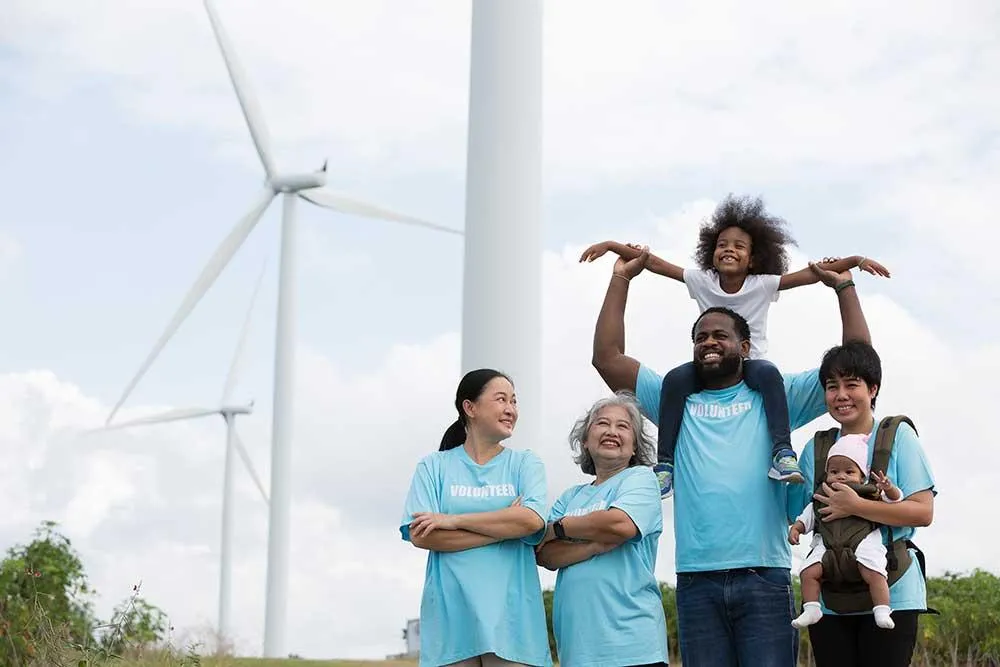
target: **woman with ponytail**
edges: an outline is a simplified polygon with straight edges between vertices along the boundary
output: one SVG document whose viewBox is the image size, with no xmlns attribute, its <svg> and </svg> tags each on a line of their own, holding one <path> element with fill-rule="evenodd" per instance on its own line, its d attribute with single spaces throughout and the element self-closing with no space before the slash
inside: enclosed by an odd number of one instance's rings
<svg viewBox="0 0 1000 667">
<path fill-rule="evenodd" d="M 455 402 L 458 418 L 445 432 L 438 451 L 420 460 L 412 480 L 400 528 L 403 539 L 428 552 L 420 619 L 421 629 L 420 666 L 492 667 L 502 665 L 526 665 L 544 667 L 552 665 L 539 579 L 533 549 L 545 533 L 546 485 L 543 464 L 535 453 L 504 448 L 500 443 L 511 436 L 518 416 L 513 384 L 507 376 L 493 369 L 477 369 L 466 374 L 458 385 Z"/>
</svg>

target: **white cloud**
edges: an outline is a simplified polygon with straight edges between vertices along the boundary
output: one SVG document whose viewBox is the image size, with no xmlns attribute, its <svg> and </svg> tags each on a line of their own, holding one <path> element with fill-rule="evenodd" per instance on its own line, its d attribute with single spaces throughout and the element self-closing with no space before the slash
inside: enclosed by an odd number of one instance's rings
<svg viewBox="0 0 1000 667">
<path fill-rule="evenodd" d="M 563 242 L 590 211 L 635 211 L 636 190 L 653 208 L 728 191 L 764 191 L 775 209 L 788 217 L 798 238 L 825 254 L 862 252 L 884 261 L 898 277 L 884 290 L 943 323 L 1000 289 L 997 275 L 980 256 L 978 239 L 990 238 L 993 184 L 1000 178 L 1000 161 L 993 141 L 1000 116 L 1000 40 L 995 3 L 973 0 L 957 8 L 930 1 L 872 5 L 856 1 L 827 6 L 789 1 L 767 4 L 685 2 L 562 0 L 545 4 L 544 119 L 548 234 Z M 393 207 L 453 221 L 460 215 L 465 155 L 471 3 L 389 0 L 365 2 L 296 0 L 274 7 L 218 0 L 218 9 L 262 105 L 280 166 L 311 170 L 330 157 L 330 184 Z M 202 146 L 207 165 L 220 156 L 259 178 L 261 171 L 201 3 L 138 3 L 121 0 L 31 2 L 16 0 L 6 8 L 0 43 L 17 57 L 0 63 L 0 76 L 13 90 L 10 114 L 16 119 L 85 99 L 131 127 Z M 315 279 L 336 284 L 353 271 L 371 272 L 373 260 L 367 252 L 342 251 L 353 229 L 337 226 L 335 236 L 303 239 L 302 267 Z M 73 150 L 74 130 L 52 130 L 58 150 Z M 1000 324 L 1000 310 L 987 308 L 982 316 L 991 328 Z M 202 165 L 163 165 L 172 178 Z M 960 279 L 923 281 L 958 267 Z M 65 217 L 50 204 L 39 208 L 50 219 Z M 235 200 L 225 216 L 236 216 L 243 205 Z M 149 175 L 160 179 L 159 162 L 152 160 Z M 206 178 L 226 178 L 215 167 Z M 184 214 L 205 210 L 200 202 Z"/>
<path fill-rule="evenodd" d="M 453 165 L 464 158 L 463 133 L 453 131 L 464 123 L 469 5 L 431 2 L 309 2 L 283 3 L 281 9 L 218 1 L 218 10 L 257 95 L 274 143 L 279 167 L 313 169 L 330 156 L 333 181 L 344 153 L 356 159 L 350 168 L 356 170 L 429 148 L 420 161 L 421 167 Z M 96 77 L 105 80 L 116 103 L 138 118 L 178 129 L 211 132 L 216 149 L 233 152 L 259 169 L 224 66 L 201 3 L 133 3 L 126 0 L 97 0 L 86 3 L 65 2 L 43 7 L 32 2 L 15 2 L 0 39 L 28 56 L 28 76 L 14 71 L 8 74 L 37 95 L 54 98 L 77 91 Z"/>
<path fill-rule="evenodd" d="M 400 650 L 399 632 L 407 618 L 418 614 L 423 571 L 423 555 L 399 540 L 397 526 L 409 479 L 418 457 L 436 449 L 441 432 L 453 417 L 452 398 L 459 371 L 459 338 L 451 332 L 417 344 L 397 346 L 363 372 L 345 372 L 315 350 L 300 350 L 296 412 L 289 650 L 312 657 L 379 657 Z M 76 386 L 47 372 L 0 376 L 0 454 L 11 463 L 0 498 L 7 511 L 0 525 L 2 543 L 26 540 L 40 519 L 59 519 L 81 551 L 106 611 L 140 579 L 146 596 L 169 612 L 177 633 L 210 626 L 215 620 L 222 463 L 222 424 L 209 420 L 116 432 L 96 440 L 79 437 L 71 430 L 99 425 L 108 409 Z M 915 418 L 941 489 L 934 526 L 917 534 L 933 572 L 987 565 L 1000 561 L 1000 542 L 985 535 L 971 551 L 966 540 L 991 518 L 979 499 L 991 492 L 1000 454 L 983 439 L 990 431 L 991 383 L 1000 366 L 996 343 L 950 346 L 889 298 L 865 295 L 864 303 L 886 371 L 880 410 L 906 413 Z M 582 244 L 544 255 L 546 417 L 542 442 L 533 445 L 546 462 L 552 496 L 583 477 L 571 462 L 566 436 L 574 419 L 606 390 L 589 363 L 593 325 L 610 275 L 610 257 L 590 266 L 576 263 Z M 696 311 L 683 286 L 649 274 L 634 280 L 628 312 L 627 351 L 663 371 L 690 357 L 689 330 Z M 263 619 L 267 511 L 246 475 L 240 470 L 234 610 L 240 651 L 259 653 Z M 774 307 L 771 327 L 773 358 L 789 371 L 809 369 L 841 335 L 835 299 L 829 290 L 816 286 L 785 293 Z M 638 222 L 626 237 L 648 238 L 661 253 L 680 260 L 690 253 L 696 222 L 712 204 L 698 202 L 665 220 Z M 261 410 L 239 426 L 263 475 L 267 476 L 268 417 Z M 668 510 L 658 569 L 660 578 L 673 580 L 673 551 Z M 970 469 L 954 443 L 974 453 L 976 465 Z M 870 294 L 875 278 L 858 277 L 862 295 Z M 800 446 L 807 434 L 805 428 L 795 436 Z"/>
<path fill-rule="evenodd" d="M 992 188 L 1000 173 L 994 141 L 1000 109 L 1000 40 L 995 3 L 974 0 L 953 8 L 930 0 L 872 5 L 857 0 L 826 6 L 789 0 L 768 4 L 685 2 L 561 0 L 545 4 L 545 180 L 548 196 L 562 212 L 577 194 L 591 202 L 641 187 L 668 190 L 667 203 L 732 190 L 774 192 L 783 211 L 794 210 L 795 232 L 856 253 L 867 236 L 893 240 L 881 246 L 882 256 L 903 279 L 892 288 L 942 317 L 954 303 L 971 299 L 952 283 L 919 284 L 908 276 L 961 264 L 989 293 L 1000 287 L 973 240 L 991 232 Z M 308 170 L 331 158 L 331 183 L 410 211 L 423 196 L 406 192 L 434 179 L 434 199 L 416 207 L 450 219 L 460 208 L 467 116 L 470 2 L 294 0 L 275 7 L 218 0 L 218 9 L 260 100 L 281 165 Z M 203 144 L 205 157 L 224 155 L 259 176 L 260 169 L 201 3 L 139 3 L 122 0 L 8 2 L 0 42 L 17 57 L 0 64 L 0 74 L 29 113 L 82 97 L 97 99 L 128 124 Z M 367 269 L 368 257 L 355 256 L 323 271 Z M 570 221 L 551 215 L 547 220 L 564 240 Z M 305 256 L 306 269 L 322 266 L 322 258 Z M 601 201 L 601 210 L 615 211 L 616 202 Z"/>
<path fill-rule="evenodd" d="M 114 507 L 120 507 L 135 496 L 137 490 L 132 475 L 122 475 L 122 457 L 99 451 L 94 453 L 85 460 L 82 478 L 77 478 L 73 496 L 65 509 L 65 523 L 67 530 L 78 535 L 88 535 L 109 513 Z"/>
<path fill-rule="evenodd" d="M 905 251 L 911 251 L 922 242 L 931 244 L 938 251 L 937 260 L 925 268 L 927 273 L 936 273 L 950 266 L 958 266 L 982 282 L 986 292 L 992 292 L 1000 286 L 1000 281 L 990 262 L 984 260 L 983 243 L 995 236 L 995 203 L 992 197 L 993 185 L 1000 177 L 1000 152 L 987 149 L 980 155 L 933 165 L 919 163 L 895 176 L 872 205 L 875 214 L 907 221 L 915 236 L 898 240 Z M 939 289 L 953 289 L 952 285 L 939 285 Z"/>
<path fill-rule="evenodd" d="M 15 261 L 20 258 L 22 250 L 21 246 L 15 237 L 6 231 L 0 230 L 0 271 Z"/>
<path fill-rule="evenodd" d="M 877 169 L 967 152 L 994 128 L 1000 101 L 994 86 L 1000 53 L 995 6 L 978 0 L 956 8 L 929 1 L 872 5 L 857 1 L 826 6 L 788 1 L 769 4 L 631 1 L 613 6 L 593 0 L 565 0 L 545 5 L 546 155 L 550 185 L 574 185 L 668 178 L 685 169 L 704 168 L 751 178 L 796 177 L 801 169 L 842 172 Z M 464 164 L 470 4 L 381 0 L 363 3 L 300 0 L 273 7 L 220 2 L 219 11 L 261 100 L 279 151 L 318 165 L 323 156 L 351 159 L 351 169 L 441 170 L 459 174 Z M 63 2 L 44 6 L 23 0 L 13 4 L 0 39 L 30 57 L 23 84 L 34 90 L 72 90 L 102 78 L 122 106 L 144 120 L 212 133 L 213 140 L 256 162 L 204 13 L 198 3 Z"/>
</svg>

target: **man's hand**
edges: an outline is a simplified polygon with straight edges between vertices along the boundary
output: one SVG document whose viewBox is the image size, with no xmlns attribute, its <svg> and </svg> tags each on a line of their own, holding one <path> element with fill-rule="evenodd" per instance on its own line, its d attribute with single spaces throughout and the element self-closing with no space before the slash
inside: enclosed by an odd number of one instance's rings
<svg viewBox="0 0 1000 667">
<path fill-rule="evenodd" d="M 837 519 L 855 515 L 860 497 L 853 489 L 845 484 L 837 483 L 830 484 L 822 483 L 821 492 L 816 493 L 813 497 L 826 505 L 818 510 L 824 522 L 832 521 Z"/>
<path fill-rule="evenodd" d="M 644 253 L 646 258 L 644 264 L 644 268 L 649 269 L 651 268 L 650 253 L 648 247 L 642 244 L 628 242 L 626 246 L 640 253 Z"/>
<path fill-rule="evenodd" d="M 797 521 L 789 528 L 788 542 L 793 545 L 798 545 L 800 541 L 800 537 L 803 532 L 804 525 L 802 523 Z"/>
<path fill-rule="evenodd" d="M 457 520 L 456 516 L 442 513 L 420 512 L 415 512 L 414 518 L 409 527 L 412 536 L 419 537 L 424 537 L 431 534 L 435 529 L 448 530 L 454 530 L 458 529 Z"/>
<path fill-rule="evenodd" d="M 641 254 L 637 257 L 627 261 L 620 257 L 617 259 L 613 269 L 614 274 L 618 275 L 630 280 L 643 271 L 649 256 L 649 250 L 648 246 L 641 246 Z"/>
<path fill-rule="evenodd" d="M 591 245 L 583 251 L 579 261 L 581 262 L 592 262 L 607 253 L 610 248 L 610 242 L 605 241 Z"/>
<path fill-rule="evenodd" d="M 833 271 L 825 268 L 820 264 L 809 262 L 809 267 L 815 274 L 819 280 L 829 287 L 834 288 L 838 285 L 852 278 L 850 271 L 846 271 L 839 273 Z"/>
</svg>

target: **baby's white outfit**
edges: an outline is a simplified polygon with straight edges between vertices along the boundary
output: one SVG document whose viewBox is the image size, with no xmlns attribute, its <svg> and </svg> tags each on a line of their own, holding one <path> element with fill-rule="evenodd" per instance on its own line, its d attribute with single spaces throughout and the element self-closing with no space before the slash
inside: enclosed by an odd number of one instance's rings
<svg viewBox="0 0 1000 667">
<path fill-rule="evenodd" d="M 883 578 L 887 578 L 887 551 L 882 541 L 881 529 L 877 528 L 867 534 L 854 550 L 855 558 L 859 565 L 880 574 Z M 827 456 L 827 467 L 834 456 L 844 457 L 853 461 L 864 476 L 868 475 L 868 436 L 859 434 L 849 434 L 840 438 L 829 450 Z M 804 526 L 804 532 L 814 532 L 810 551 L 805 560 L 803 570 L 817 563 L 821 563 L 826 550 L 821 534 L 814 530 L 816 518 L 811 501 L 797 518 Z M 822 618 L 822 610 L 818 601 L 806 601 L 803 605 L 803 612 L 791 622 L 793 626 L 801 629 L 816 623 Z M 894 629 L 890 606 L 886 605 L 875 605 L 873 609 L 875 623 L 879 628 Z M 890 502 L 899 502 L 888 499 L 884 491 L 880 494 L 883 501 Z"/>
<path fill-rule="evenodd" d="M 882 540 L 882 534 L 880 529 L 876 528 L 869 533 L 859 544 L 855 551 L 855 557 L 858 563 L 873 571 L 880 573 L 883 577 L 887 576 L 887 552 Z M 802 570 L 813 564 L 821 562 L 826 549 L 821 536 L 817 530 L 813 536 L 810 550 L 803 564 Z M 797 519 L 802 522 L 805 528 L 804 532 L 813 532 L 815 527 L 815 517 L 812 503 L 809 503 Z M 883 493 L 883 501 L 892 502 Z"/>
<path fill-rule="evenodd" d="M 886 577 L 887 573 L 887 551 L 882 541 L 881 529 L 875 528 L 859 544 L 855 550 L 855 558 L 858 563 Z M 867 446 L 868 437 L 860 434 L 850 434 L 840 438 L 830 449 L 827 456 L 827 466 L 833 457 L 840 456 L 850 459 L 857 465 L 864 477 L 868 475 Z M 821 562 L 826 549 L 820 533 L 815 530 L 815 516 L 812 502 L 809 502 L 797 519 L 804 524 L 804 532 L 814 532 L 810 550 L 804 562 L 802 569 Z M 899 502 L 891 500 L 881 491 L 882 500 L 888 502 Z"/>
</svg>

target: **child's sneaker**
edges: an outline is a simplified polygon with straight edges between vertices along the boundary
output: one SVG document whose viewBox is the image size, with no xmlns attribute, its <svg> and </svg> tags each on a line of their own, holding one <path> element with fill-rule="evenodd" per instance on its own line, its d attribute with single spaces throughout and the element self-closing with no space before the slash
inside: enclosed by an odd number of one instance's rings
<svg viewBox="0 0 1000 667">
<path fill-rule="evenodd" d="M 665 499 L 670 498 L 673 494 L 673 463 L 657 463 L 653 468 L 660 486 L 661 499 Z"/>
<path fill-rule="evenodd" d="M 768 477 L 775 480 L 795 484 L 799 484 L 804 483 L 804 478 L 801 472 L 795 452 L 790 449 L 785 449 L 780 451 L 774 456 L 768 473 Z"/>
</svg>

